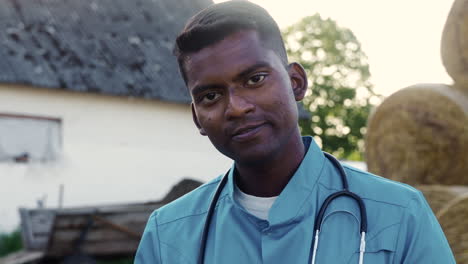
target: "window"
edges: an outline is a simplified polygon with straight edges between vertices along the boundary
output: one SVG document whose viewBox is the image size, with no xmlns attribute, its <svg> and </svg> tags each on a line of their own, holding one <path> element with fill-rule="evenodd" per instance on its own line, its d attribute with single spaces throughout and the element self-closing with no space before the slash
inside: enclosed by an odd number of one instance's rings
<svg viewBox="0 0 468 264">
<path fill-rule="evenodd" d="M 44 162 L 56 160 L 60 154 L 62 146 L 62 139 L 61 120 L 57 118 L 23 115 L 0 113 L 0 162 L 11 162 L 24 163 L 33 161 Z"/>
</svg>

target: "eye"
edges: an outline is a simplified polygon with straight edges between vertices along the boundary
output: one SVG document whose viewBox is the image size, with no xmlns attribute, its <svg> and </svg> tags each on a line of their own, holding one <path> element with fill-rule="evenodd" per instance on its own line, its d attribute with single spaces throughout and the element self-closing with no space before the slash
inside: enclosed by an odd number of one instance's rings
<svg viewBox="0 0 468 264">
<path fill-rule="evenodd" d="M 247 84 L 248 85 L 256 85 L 260 83 L 264 80 L 267 75 L 268 74 L 262 73 L 260 74 L 258 74 L 254 75 L 248 79 Z"/>
<path fill-rule="evenodd" d="M 221 95 L 219 92 L 209 92 L 200 97 L 200 101 L 201 103 L 208 104 L 217 100 Z"/>
</svg>

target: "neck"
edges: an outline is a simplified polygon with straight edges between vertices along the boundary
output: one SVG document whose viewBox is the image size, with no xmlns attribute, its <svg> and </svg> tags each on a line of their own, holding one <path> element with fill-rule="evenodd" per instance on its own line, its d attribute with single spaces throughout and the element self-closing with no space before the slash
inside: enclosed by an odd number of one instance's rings
<svg viewBox="0 0 468 264">
<path fill-rule="evenodd" d="M 291 137 L 291 140 L 277 154 L 261 163 L 253 164 L 248 164 L 236 163 L 235 182 L 242 191 L 248 194 L 260 197 L 269 197 L 278 196 L 285 187 L 303 160 L 305 152 L 305 148 L 300 135 L 296 137 Z"/>
</svg>

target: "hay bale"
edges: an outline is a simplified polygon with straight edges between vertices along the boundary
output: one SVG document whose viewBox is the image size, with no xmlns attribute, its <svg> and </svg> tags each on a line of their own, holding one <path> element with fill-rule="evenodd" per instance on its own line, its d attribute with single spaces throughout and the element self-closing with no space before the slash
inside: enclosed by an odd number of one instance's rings
<svg viewBox="0 0 468 264">
<path fill-rule="evenodd" d="M 468 198 L 468 194 L 466 194 L 456 198 L 449 203 L 443 208 L 439 212 L 436 216 L 438 217 L 439 221 L 444 232 L 448 240 L 455 257 L 458 264 L 468 264 Z"/>
<path fill-rule="evenodd" d="M 468 90 L 468 0 L 455 0 L 450 11 L 442 33 L 441 50 L 441 55 L 443 63 L 448 73 L 459 86 L 460 87 Z"/>
<path fill-rule="evenodd" d="M 415 187 L 420 190 L 424 195 L 434 213 L 437 214 L 441 208 L 442 208 L 459 195 L 459 193 L 453 190 L 450 186 L 434 185 L 420 185 Z"/>
<path fill-rule="evenodd" d="M 369 117 L 366 139 L 366 160 L 369 171 L 391 179 L 415 185 L 422 184 L 468 185 L 468 97 L 459 90 L 451 89 L 452 87 L 440 84 L 419 84 L 400 90 L 386 99 Z"/>
</svg>

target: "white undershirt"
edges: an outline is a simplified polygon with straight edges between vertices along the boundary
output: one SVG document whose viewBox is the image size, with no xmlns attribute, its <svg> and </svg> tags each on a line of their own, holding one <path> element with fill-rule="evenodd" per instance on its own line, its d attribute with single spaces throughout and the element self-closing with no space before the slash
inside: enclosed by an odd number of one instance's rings
<svg viewBox="0 0 468 264">
<path fill-rule="evenodd" d="M 274 202 L 278 196 L 272 197 L 258 197 L 247 194 L 243 192 L 235 185 L 234 196 L 234 200 L 240 204 L 244 209 L 253 215 L 263 220 L 267 220 L 268 218 L 269 211 Z"/>
</svg>

